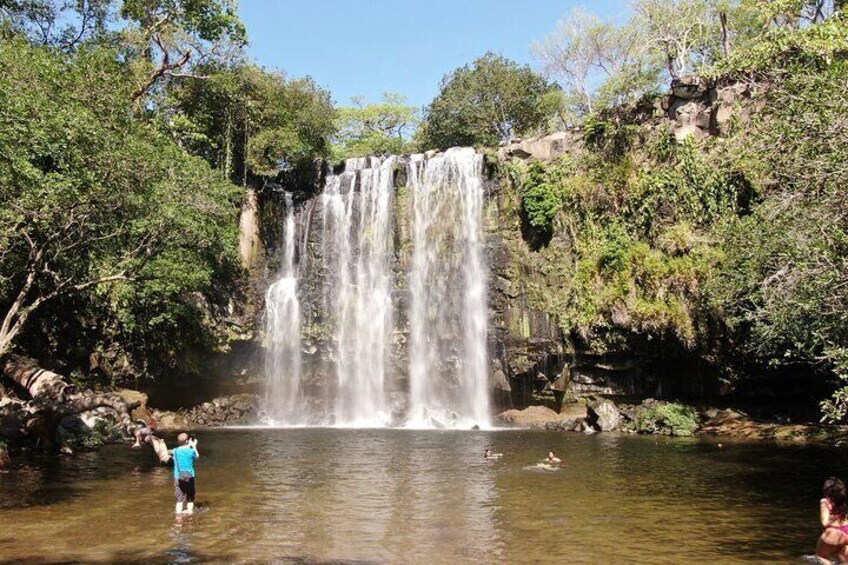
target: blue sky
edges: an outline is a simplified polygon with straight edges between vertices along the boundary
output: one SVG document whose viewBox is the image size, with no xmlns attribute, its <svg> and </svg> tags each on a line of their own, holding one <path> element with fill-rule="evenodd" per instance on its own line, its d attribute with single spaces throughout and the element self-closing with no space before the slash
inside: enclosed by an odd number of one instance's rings
<svg viewBox="0 0 848 565">
<path fill-rule="evenodd" d="M 556 28 L 556 22 L 577 6 L 605 17 L 624 18 L 628 7 L 627 0 L 586 1 L 576 0 L 240 0 L 239 11 L 250 36 L 249 54 L 262 66 L 282 69 L 292 76 L 310 75 L 331 91 L 338 105 L 349 105 L 351 96 L 362 95 L 369 101 L 377 101 L 383 92 L 392 91 L 406 95 L 410 104 L 425 105 L 436 95 L 441 76 L 490 50 L 523 63 L 535 65 L 530 46 Z"/>
</svg>

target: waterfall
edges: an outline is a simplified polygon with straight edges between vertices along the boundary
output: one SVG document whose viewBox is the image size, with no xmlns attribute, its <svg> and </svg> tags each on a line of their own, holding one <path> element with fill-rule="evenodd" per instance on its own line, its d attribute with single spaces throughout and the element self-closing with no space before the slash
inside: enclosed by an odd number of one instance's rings
<svg viewBox="0 0 848 565">
<path fill-rule="evenodd" d="M 328 175 L 321 196 L 297 212 L 302 233 L 297 235 L 291 196 L 287 194 L 281 276 L 266 292 L 267 380 L 265 406 L 268 422 L 280 425 L 318 425 L 348 427 L 379 427 L 402 424 L 416 428 L 464 428 L 489 426 L 487 269 L 484 255 L 482 157 L 470 148 L 455 148 L 434 156 L 368 157 L 347 160 L 341 173 Z M 400 164 L 406 167 L 405 197 L 395 200 L 395 173 Z M 310 223 L 315 221 L 320 237 L 313 246 L 308 236 Z M 302 348 L 301 330 L 307 340 Z"/>
<path fill-rule="evenodd" d="M 414 155 L 409 164 L 409 181 L 413 205 L 413 256 L 409 276 L 411 295 L 410 410 L 407 424 L 412 427 L 448 426 L 453 427 L 487 426 L 489 422 L 489 402 L 487 356 L 487 274 L 483 255 L 482 222 L 483 192 L 482 179 L 482 156 L 470 148 L 453 148 L 428 160 Z"/>
<path fill-rule="evenodd" d="M 304 413 L 301 390 L 301 331 L 300 308 L 297 293 L 297 272 L 295 264 L 295 251 L 296 235 L 293 203 L 291 194 L 285 193 L 285 209 L 283 259 L 279 277 L 266 291 L 266 338 L 267 342 L 266 369 L 266 392 L 264 402 L 264 410 L 269 423 L 277 425 L 297 425 L 303 423 Z"/>
<path fill-rule="evenodd" d="M 376 158 L 349 159 L 342 174 L 328 177 L 323 196 L 325 261 L 333 264 L 325 288 L 325 306 L 334 323 L 334 341 L 336 352 L 336 385 L 333 403 L 333 416 L 328 423 L 339 426 L 382 426 L 388 424 L 390 416 L 386 385 L 393 322 L 391 292 L 393 287 L 391 233 L 391 219 L 395 157 L 389 157 L 382 161 Z"/>
</svg>

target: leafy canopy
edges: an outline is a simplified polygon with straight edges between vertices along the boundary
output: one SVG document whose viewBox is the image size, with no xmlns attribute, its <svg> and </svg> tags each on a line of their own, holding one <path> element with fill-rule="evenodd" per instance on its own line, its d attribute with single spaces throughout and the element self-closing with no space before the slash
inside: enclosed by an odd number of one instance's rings
<svg viewBox="0 0 848 565">
<path fill-rule="evenodd" d="M 417 143 L 423 149 L 446 149 L 453 146 L 494 146 L 515 136 L 525 134 L 544 125 L 556 108 L 551 104 L 559 103 L 559 97 L 550 98 L 556 88 L 527 66 L 522 66 L 508 59 L 490 52 L 471 63 L 457 69 L 442 79 L 440 93 L 426 109 L 424 119 L 417 137 Z"/>
<path fill-rule="evenodd" d="M 0 333 L 0 352 L 8 351 L 31 317 L 44 314 L 55 320 L 89 318 L 99 333 L 111 329 L 111 339 L 140 347 L 155 342 L 163 346 L 158 358 L 174 358 L 182 345 L 202 338 L 205 331 L 197 295 L 221 299 L 235 271 L 237 188 L 214 173 L 202 159 L 191 156 L 148 124 L 131 116 L 128 95 L 134 85 L 112 49 L 89 48 L 72 55 L 60 55 L 18 39 L 0 42 L 0 156 L 0 312 L 5 322 Z M 30 343 L 54 339 L 66 346 L 71 335 L 51 336 L 62 324 L 52 323 L 29 335 Z"/>
<path fill-rule="evenodd" d="M 417 108 L 407 105 L 405 97 L 396 93 L 384 93 L 381 102 L 368 104 L 362 97 L 352 98 L 353 105 L 339 108 L 337 122 L 338 131 L 333 151 L 335 158 L 340 159 L 379 154 L 403 154 L 411 148 L 409 140 L 419 121 Z"/>
<path fill-rule="evenodd" d="M 335 113 L 329 93 L 309 78 L 289 79 L 281 72 L 268 72 L 254 65 L 240 63 L 224 67 L 211 66 L 202 70 L 210 77 L 203 81 L 187 81 L 173 87 L 165 104 L 168 108 L 165 126 L 183 146 L 204 158 L 234 182 L 243 183 L 252 176 L 271 177 L 286 168 L 310 162 L 315 158 L 327 156 L 329 152 L 328 139 L 335 131 Z"/>
</svg>

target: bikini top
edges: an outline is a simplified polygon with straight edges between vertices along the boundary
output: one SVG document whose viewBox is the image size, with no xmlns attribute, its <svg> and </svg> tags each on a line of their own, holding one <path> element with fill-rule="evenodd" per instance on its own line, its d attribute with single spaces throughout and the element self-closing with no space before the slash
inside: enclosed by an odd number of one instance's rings
<svg viewBox="0 0 848 565">
<path fill-rule="evenodd" d="M 846 525 L 829 525 L 825 527 L 827 528 L 836 529 L 847 535 L 848 535 L 848 524 L 844 524 Z"/>
</svg>

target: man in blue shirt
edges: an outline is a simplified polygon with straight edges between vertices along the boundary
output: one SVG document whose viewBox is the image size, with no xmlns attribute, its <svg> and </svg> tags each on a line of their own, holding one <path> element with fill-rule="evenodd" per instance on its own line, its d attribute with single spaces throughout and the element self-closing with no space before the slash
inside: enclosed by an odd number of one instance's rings
<svg viewBox="0 0 848 565">
<path fill-rule="evenodd" d="M 195 491 L 195 474 L 194 461 L 200 457 L 197 448 L 197 440 L 189 437 L 187 433 L 180 433 L 178 437 L 179 446 L 173 450 L 175 494 L 176 498 L 176 514 L 192 514 L 194 509 Z M 185 512 L 183 512 L 183 503 L 187 503 Z"/>
</svg>

